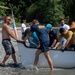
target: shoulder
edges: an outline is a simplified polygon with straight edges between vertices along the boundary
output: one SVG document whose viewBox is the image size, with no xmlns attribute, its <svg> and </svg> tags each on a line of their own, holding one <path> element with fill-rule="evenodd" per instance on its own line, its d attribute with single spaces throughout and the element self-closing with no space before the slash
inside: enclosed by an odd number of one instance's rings
<svg viewBox="0 0 75 75">
<path fill-rule="evenodd" d="M 57 31 L 53 29 L 52 31 L 55 32 Z"/>
<path fill-rule="evenodd" d="M 25 26 L 24 22 L 23 24 L 22 22 L 21 26 Z"/>
<path fill-rule="evenodd" d="M 56 34 L 56 32 L 53 28 L 52 33 L 55 34 Z"/>
<path fill-rule="evenodd" d="M 68 30 L 68 34 L 67 32 L 68 35 L 73 35 L 73 32 Z"/>
<path fill-rule="evenodd" d="M 72 31 L 68 30 L 68 33 L 74 33 Z"/>
<path fill-rule="evenodd" d="M 60 27 L 59 25 L 58 30 L 63 27 L 61 25 Z"/>
<path fill-rule="evenodd" d="M 3 26 L 3 28 L 9 28 L 9 26 L 5 23 Z"/>
<path fill-rule="evenodd" d="M 69 27 L 69 25 L 65 24 L 64 25 L 64 26 Z"/>
</svg>

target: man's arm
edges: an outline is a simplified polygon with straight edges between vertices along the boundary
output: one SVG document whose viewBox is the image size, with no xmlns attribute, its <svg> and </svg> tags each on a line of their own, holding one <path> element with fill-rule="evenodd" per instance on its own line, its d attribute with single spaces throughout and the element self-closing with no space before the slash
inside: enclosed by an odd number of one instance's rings
<svg viewBox="0 0 75 75">
<path fill-rule="evenodd" d="M 61 48 L 64 49 L 68 46 L 68 45 L 70 41 L 71 40 L 67 40 L 66 44 L 64 44 L 66 45 Z"/>
<path fill-rule="evenodd" d="M 30 33 L 26 35 L 26 37 L 22 40 L 25 41 L 31 36 L 32 32 L 30 32 Z"/>
<path fill-rule="evenodd" d="M 57 42 L 55 46 L 56 47 L 54 47 L 51 49 L 55 49 L 59 46 L 60 42 Z"/>
<path fill-rule="evenodd" d="M 57 43 L 56 43 L 55 47 L 51 48 L 54 49 L 55 49 L 59 46 L 61 38 L 59 38 Z"/>
<path fill-rule="evenodd" d="M 55 43 L 56 45 L 57 40 L 55 38 L 51 46 L 51 48 L 54 47 Z"/>
<path fill-rule="evenodd" d="M 55 46 L 56 47 L 51 48 L 53 49 L 56 49 L 58 47 L 60 43 L 60 41 L 62 37 L 60 34 L 59 37 L 58 41 Z"/>
</svg>

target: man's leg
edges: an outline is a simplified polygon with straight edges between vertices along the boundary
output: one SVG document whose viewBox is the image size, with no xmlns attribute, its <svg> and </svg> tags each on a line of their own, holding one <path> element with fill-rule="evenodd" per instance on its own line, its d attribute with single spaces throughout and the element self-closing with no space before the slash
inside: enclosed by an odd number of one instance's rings
<svg viewBox="0 0 75 75">
<path fill-rule="evenodd" d="M 53 65 L 52 60 L 50 56 L 49 51 L 48 52 L 44 52 L 44 54 L 48 62 L 51 69 L 52 71 L 53 69 Z"/>
<path fill-rule="evenodd" d="M 11 55 L 5 55 L 4 60 L 3 58 L 2 64 L 6 65 L 5 64 L 5 63 L 9 57 Z"/>
<path fill-rule="evenodd" d="M 15 64 L 17 64 L 17 62 L 15 54 L 16 53 L 12 54 L 12 58 Z"/>
<path fill-rule="evenodd" d="M 35 58 L 34 63 L 35 67 L 37 64 L 39 59 L 39 55 L 43 52 L 41 50 L 37 50 L 35 54 Z"/>
<path fill-rule="evenodd" d="M 67 40 L 63 37 L 61 41 L 61 45 L 64 46 L 66 44 Z"/>
<path fill-rule="evenodd" d="M 12 58 L 15 64 L 17 64 L 17 62 L 15 52 L 14 46 L 13 46 L 11 42 L 12 54 Z"/>
</svg>

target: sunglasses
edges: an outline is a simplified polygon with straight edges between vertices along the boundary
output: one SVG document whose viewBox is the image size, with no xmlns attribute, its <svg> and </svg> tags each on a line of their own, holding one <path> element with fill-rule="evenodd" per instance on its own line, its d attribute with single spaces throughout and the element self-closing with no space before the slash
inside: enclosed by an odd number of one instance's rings
<svg viewBox="0 0 75 75">
<path fill-rule="evenodd" d="M 10 19 L 6 19 L 10 21 L 12 20 Z"/>
</svg>

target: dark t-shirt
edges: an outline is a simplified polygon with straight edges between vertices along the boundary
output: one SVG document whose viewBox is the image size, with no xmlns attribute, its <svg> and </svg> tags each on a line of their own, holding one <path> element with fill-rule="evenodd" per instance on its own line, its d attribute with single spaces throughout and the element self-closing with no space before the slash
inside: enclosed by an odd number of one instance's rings
<svg viewBox="0 0 75 75">
<path fill-rule="evenodd" d="M 56 38 L 57 41 L 57 34 L 55 30 L 51 30 L 53 31 L 49 31 L 49 33 L 50 43 L 51 45 Z"/>
<path fill-rule="evenodd" d="M 44 43 L 49 41 L 48 35 L 48 31 L 45 27 L 45 26 L 38 24 L 31 27 L 31 32 L 33 33 L 35 31 L 41 43 Z"/>
</svg>

